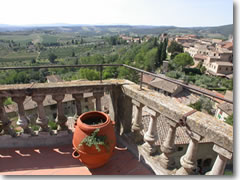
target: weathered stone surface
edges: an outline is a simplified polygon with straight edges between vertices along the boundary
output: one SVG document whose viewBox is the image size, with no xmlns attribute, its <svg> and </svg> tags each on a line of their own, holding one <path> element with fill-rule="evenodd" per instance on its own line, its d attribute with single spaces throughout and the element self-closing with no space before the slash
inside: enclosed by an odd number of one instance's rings
<svg viewBox="0 0 240 180">
<path fill-rule="evenodd" d="M 117 134 L 129 133 L 131 132 L 132 114 L 132 107 L 133 107 L 132 103 L 131 98 L 125 95 L 121 88 L 118 87 L 120 86 L 113 86 L 111 91 L 110 92 L 111 101 L 110 104 L 110 115 L 111 119 L 115 121 L 115 126 Z"/>
<path fill-rule="evenodd" d="M 143 105 L 139 102 L 133 99 L 132 98 L 132 102 L 135 106 L 139 107 Z"/>
<path fill-rule="evenodd" d="M 170 119 L 178 123 L 182 115 L 192 110 L 193 109 L 185 105 L 181 104 L 172 98 L 163 95 L 157 92 L 145 88 L 141 91 L 139 91 L 139 86 L 135 84 L 125 84 L 121 87 L 126 95 L 140 102 Z M 207 138 L 214 143 L 222 147 L 231 152 L 233 152 L 233 128 L 229 125 L 211 116 L 201 112 L 195 112 L 195 113 L 187 117 L 186 123 L 189 128 L 189 130 L 203 137 Z"/>
<path fill-rule="evenodd" d="M 206 114 L 199 112 L 197 112 L 187 118 L 187 124 L 191 131 L 195 132 L 206 138 L 207 138 L 215 144 L 216 144 L 231 152 L 233 152 L 233 130 L 232 126 L 229 125 Z"/>
<path fill-rule="evenodd" d="M 232 157 L 232 153 L 223 148 L 218 146 L 218 145 L 215 144 L 213 147 L 213 150 L 219 154 L 225 157 L 230 160 Z"/>
<path fill-rule="evenodd" d="M 101 83 L 100 81 L 82 81 L 78 80 L 80 81 L 71 81 L 52 83 L 44 83 L 26 84 L 6 85 L 2 85 L 0 88 L 0 97 L 5 97 L 12 96 L 10 97 L 17 96 L 21 96 L 32 95 L 36 94 L 39 95 L 44 94 L 42 95 L 51 94 L 73 94 L 93 92 L 103 92 L 105 88 L 111 89 L 112 85 L 120 85 L 126 82 L 126 80 L 105 80 Z"/>
<path fill-rule="evenodd" d="M 140 91 L 138 85 L 126 80 L 105 80 L 101 83 L 100 81 L 76 81 L 68 82 L 48 83 L 44 83 L 13 85 L 4 85 L 0 87 L 0 97 L 14 97 L 34 95 L 39 96 L 51 95 L 66 94 L 72 94 L 102 92 L 107 89 L 111 92 L 112 100 L 110 104 L 111 116 L 112 120 L 118 121 L 116 124 L 117 129 L 121 127 L 125 132 L 131 131 L 132 107 L 132 100 L 136 101 L 147 106 L 157 112 L 167 117 L 177 124 L 182 115 L 192 110 L 193 109 L 180 103 L 171 97 L 167 97 L 155 91 L 144 88 Z M 230 152 L 233 152 L 233 128 L 227 124 L 201 112 L 197 112 L 187 117 L 186 122 L 189 130 L 210 140 L 215 144 Z M 114 89 L 114 91 L 110 90 Z"/>
<path fill-rule="evenodd" d="M 191 108 L 179 103 L 175 100 L 170 97 L 165 96 L 155 91 L 145 88 L 144 87 L 142 91 L 140 91 L 138 85 L 134 84 L 125 84 L 121 87 L 126 95 L 131 97 L 131 98 L 136 100 L 152 109 L 177 122 L 178 123 L 183 114 L 192 110 L 192 108 Z"/>
<path fill-rule="evenodd" d="M 148 107 L 144 109 L 146 110 L 145 111 L 148 113 L 152 116 L 157 116 L 158 113 L 150 108 Z"/>
<path fill-rule="evenodd" d="M 200 141 L 201 140 L 201 136 L 194 132 L 189 130 L 186 130 L 186 132 L 189 136 L 190 137 L 193 139 L 197 140 L 195 141 Z"/>
</svg>

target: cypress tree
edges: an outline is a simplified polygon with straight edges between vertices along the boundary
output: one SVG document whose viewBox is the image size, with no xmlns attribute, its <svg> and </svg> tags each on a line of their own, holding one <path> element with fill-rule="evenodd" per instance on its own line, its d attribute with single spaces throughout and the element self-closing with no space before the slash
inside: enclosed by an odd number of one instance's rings
<svg viewBox="0 0 240 180">
<path fill-rule="evenodd" d="M 162 64 L 162 52 L 163 46 L 163 42 L 160 42 L 160 44 L 158 48 L 158 58 L 156 59 L 158 59 L 156 63 L 156 68 L 160 67 Z"/>
</svg>

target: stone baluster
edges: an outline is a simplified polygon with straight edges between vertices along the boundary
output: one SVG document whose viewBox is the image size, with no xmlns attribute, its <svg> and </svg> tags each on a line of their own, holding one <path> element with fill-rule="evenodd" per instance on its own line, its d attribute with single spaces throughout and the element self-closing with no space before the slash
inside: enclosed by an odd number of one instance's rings
<svg viewBox="0 0 240 180">
<path fill-rule="evenodd" d="M 188 131 L 189 137 L 190 135 L 190 140 L 187 151 L 185 155 L 181 157 L 180 162 L 182 167 L 181 168 L 177 170 L 176 175 L 190 175 L 195 174 L 195 171 L 197 167 L 197 162 L 196 162 L 198 146 L 198 142 L 201 140 L 201 136 L 193 132 Z"/>
<path fill-rule="evenodd" d="M 76 104 L 75 102 L 76 108 L 76 112 L 74 116 L 74 119 L 77 120 L 77 119 L 82 113 L 82 103 L 81 103 L 83 100 L 83 93 L 79 94 L 72 94 L 72 96 L 75 100 Z"/>
<path fill-rule="evenodd" d="M 27 96 L 23 96 L 19 97 L 13 97 L 12 100 L 17 103 L 18 107 L 18 118 L 17 125 L 21 127 L 24 131 L 24 133 L 34 135 L 34 133 L 30 127 L 29 129 L 29 125 L 30 121 L 26 115 L 24 109 L 24 104 L 23 104 L 26 97 Z"/>
<path fill-rule="evenodd" d="M 215 144 L 213 147 L 213 150 L 218 153 L 218 155 L 213 166 L 211 171 L 207 172 L 206 175 L 223 175 L 224 173 L 225 168 L 227 161 L 231 159 L 232 157 L 232 153 L 225 149 Z"/>
<path fill-rule="evenodd" d="M 169 127 L 168 133 L 165 140 L 164 141 L 161 147 L 162 154 L 160 156 L 161 161 L 160 162 L 161 166 L 166 169 L 170 169 L 174 168 L 175 162 L 174 163 L 174 159 L 171 155 L 175 152 L 175 146 L 174 144 L 176 132 L 177 125 L 178 124 L 173 121 L 169 119 L 168 121 Z"/>
<path fill-rule="evenodd" d="M 93 95 L 95 99 L 96 97 L 96 109 L 97 111 L 101 111 L 102 110 L 101 103 L 101 97 L 104 96 L 104 92 L 94 92 Z"/>
<path fill-rule="evenodd" d="M 143 140 L 143 136 L 142 136 L 141 132 L 143 128 L 142 121 L 142 109 L 144 105 L 137 101 L 133 99 L 132 101 L 133 107 L 134 109 L 135 107 L 135 111 L 132 122 L 132 126 L 131 130 L 134 134 L 133 133 L 134 141 L 137 143 L 142 141 Z"/>
<path fill-rule="evenodd" d="M 44 132 L 48 132 L 49 130 L 48 124 L 48 120 L 46 116 L 43 104 L 44 98 L 45 100 L 45 95 L 33 95 L 32 98 L 32 100 L 36 102 L 37 104 L 38 113 L 38 117 L 36 121 L 36 124 L 40 126 L 40 127 L 39 131 Z"/>
<path fill-rule="evenodd" d="M 56 120 L 55 120 L 58 125 L 58 130 L 68 130 L 68 127 L 66 126 L 67 118 L 64 114 L 63 102 L 62 104 L 62 102 L 65 96 L 66 95 L 62 94 L 60 95 L 54 95 L 52 96 L 53 100 L 55 100 L 57 103 L 57 115 Z"/>
<path fill-rule="evenodd" d="M 145 142 L 143 146 L 146 152 L 150 155 L 154 154 L 157 150 L 157 149 L 154 143 L 155 143 L 157 136 L 156 137 L 157 127 L 157 118 L 159 115 L 159 113 L 149 108 L 146 109 L 146 110 L 150 115 L 150 120 L 148 129 L 144 136 L 144 140 Z"/>
<path fill-rule="evenodd" d="M 7 116 L 5 110 L 3 103 L 5 99 L 5 98 L 0 97 L 0 133 L 3 129 L 5 131 L 3 132 L 9 134 L 13 137 L 16 137 L 16 132 L 10 127 L 11 123 L 11 122 Z"/>
</svg>

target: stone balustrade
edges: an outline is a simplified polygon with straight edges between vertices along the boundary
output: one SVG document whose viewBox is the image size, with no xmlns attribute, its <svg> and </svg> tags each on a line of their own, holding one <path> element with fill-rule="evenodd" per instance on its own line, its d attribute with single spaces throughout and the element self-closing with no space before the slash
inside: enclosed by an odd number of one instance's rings
<svg viewBox="0 0 240 180">
<path fill-rule="evenodd" d="M 179 103 L 173 99 L 165 96 L 157 92 L 144 88 L 140 90 L 138 85 L 126 80 L 105 80 L 101 82 L 97 81 L 80 81 L 52 83 L 43 83 L 35 84 L 29 88 L 29 84 L 15 85 L 8 85 L 0 86 L 0 130 L 15 137 L 16 135 L 6 114 L 3 102 L 6 97 L 11 97 L 13 101 L 17 103 L 18 109 L 18 116 L 17 125 L 23 129 L 23 134 L 28 134 L 31 136 L 37 136 L 29 126 L 29 120 L 24 111 L 23 101 L 28 95 L 37 103 L 38 117 L 35 122 L 41 127 L 39 131 L 51 134 L 48 125 L 48 119 L 44 110 L 43 101 L 46 95 L 51 95 L 53 100 L 57 102 L 57 114 L 56 121 L 58 125 L 58 132 L 67 131 L 68 127 L 66 126 L 67 118 L 63 112 L 63 99 L 66 94 L 71 94 L 75 101 L 76 110 L 75 119 L 83 112 L 81 103 L 84 99 L 83 94 L 91 92 L 95 100 L 95 110 L 102 110 L 102 103 L 101 99 L 104 95 L 104 92 L 109 92 L 110 99 L 109 104 L 109 114 L 111 119 L 115 121 L 116 132 L 122 142 L 126 144 L 133 153 L 140 157 L 153 169 L 156 174 L 161 174 L 166 175 L 170 174 L 175 175 L 185 175 L 196 174 L 197 164 L 197 156 L 199 141 L 205 137 L 214 144 L 213 151 L 218 154 L 212 169 L 205 175 L 223 175 L 227 161 L 231 160 L 233 152 L 233 128 L 225 123 L 215 119 L 208 115 L 201 112 L 196 112 L 190 115 L 186 119 L 186 129 L 190 139 L 186 152 L 180 159 L 181 167 L 176 169 L 173 157 L 176 149 L 174 143 L 177 128 L 181 128 L 182 125 L 181 120 L 183 115 L 191 111 L 192 108 Z M 157 138 L 157 122 L 160 115 L 165 117 L 169 127 L 164 140 L 160 147 L 156 145 Z M 146 110 L 150 117 L 146 132 L 143 127 L 143 106 Z"/>
</svg>

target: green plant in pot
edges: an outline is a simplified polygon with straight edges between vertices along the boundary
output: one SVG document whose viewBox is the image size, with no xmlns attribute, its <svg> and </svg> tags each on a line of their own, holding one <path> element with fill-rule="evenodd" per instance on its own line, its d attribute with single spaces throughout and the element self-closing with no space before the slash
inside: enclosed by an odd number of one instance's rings
<svg viewBox="0 0 240 180">
<path fill-rule="evenodd" d="M 81 142 L 78 147 L 78 148 L 84 144 L 88 146 L 88 147 L 95 146 L 95 147 L 99 153 L 101 150 L 99 146 L 100 145 L 104 146 L 108 151 L 109 149 L 109 142 L 107 140 L 107 136 L 103 135 L 97 135 L 100 130 L 98 127 L 95 131 L 94 130 L 90 136 L 86 136 Z"/>
<path fill-rule="evenodd" d="M 89 168 L 96 168 L 102 166 L 109 160 L 113 153 L 114 148 L 116 144 L 116 139 L 114 130 L 113 123 L 108 115 L 102 112 L 98 111 L 93 111 L 84 113 L 78 118 L 73 137 L 73 145 L 75 150 L 72 155 L 74 158 L 78 159 L 83 163 Z"/>
</svg>

